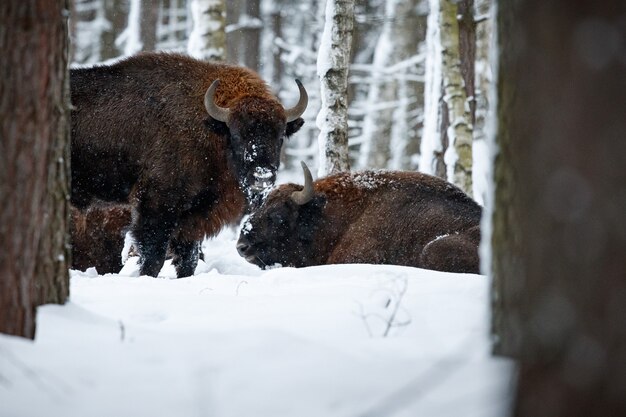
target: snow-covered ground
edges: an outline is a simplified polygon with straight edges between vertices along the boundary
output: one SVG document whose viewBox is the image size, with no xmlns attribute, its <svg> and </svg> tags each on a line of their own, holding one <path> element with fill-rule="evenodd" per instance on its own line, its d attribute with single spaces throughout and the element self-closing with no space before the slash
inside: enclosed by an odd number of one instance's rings
<svg viewBox="0 0 626 417">
<path fill-rule="evenodd" d="M 297 269 L 281 268 L 263 271 L 239 258 L 235 250 L 236 231 L 228 229 L 204 246 L 205 258 L 192 278 L 176 279 L 172 265 L 165 265 L 160 278 L 137 277 L 136 258 L 130 258 L 121 274 L 100 276 L 94 271 L 72 271 L 70 302 L 63 306 L 50 305 L 39 308 L 36 341 L 0 335 L 0 417 L 64 416 L 75 417 L 235 416 L 239 417 L 406 416 L 504 416 L 510 393 L 511 362 L 489 356 L 488 329 L 488 282 L 485 276 L 443 273 L 399 266 L 339 265 Z"/>
</svg>

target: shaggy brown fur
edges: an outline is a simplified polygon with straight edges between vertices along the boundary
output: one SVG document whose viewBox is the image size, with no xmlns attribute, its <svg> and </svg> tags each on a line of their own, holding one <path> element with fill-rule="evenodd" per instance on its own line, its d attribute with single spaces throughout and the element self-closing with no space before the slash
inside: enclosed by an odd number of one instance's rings
<svg viewBox="0 0 626 417">
<path fill-rule="evenodd" d="M 273 191 L 259 210 L 252 214 L 242 231 L 238 244 L 238 251 L 249 261 L 263 267 L 275 264 L 299 267 L 315 265 L 343 263 L 366 263 L 407 265 L 444 271 L 479 273 L 478 244 L 480 237 L 479 225 L 482 208 L 456 187 L 438 178 L 415 172 L 366 171 L 358 173 L 341 173 L 314 181 L 314 198 L 300 206 L 291 199 L 292 192 L 301 190 L 302 186 L 291 184 L 282 185 Z"/>
<path fill-rule="evenodd" d="M 121 256 L 124 245 L 124 235 L 131 225 L 131 211 L 128 206 L 91 207 L 82 212 L 72 207 L 71 214 L 72 263 L 71 268 L 83 271 L 90 267 L 95 267 L 99 274 L 112 273 L 118 273 L 122 267 L 122 260 Z"/>
<path fill-rule="evenodd" d="M 255 172 L 260 169 L 271 174 L 270 183 L 275 179 L 283 138 L 297 131 L 303 123 L 301 117 L 287 124 L 284 108 L 257 74 L 245 68 L 221 64 L 211 64 L 180 55 L 147 52 L 111 65 L 71 70 L 72 128 L 72 204 L 83 210 L 101 200 L 132 205 L 134 213 L 131 229 L 141 255 L 141 274 L 157 276 L 163 264 L 168 244 L 173 253 L 179 278 L 192 275 L 197 263 L 199 241 L 206 235 L 213 236 L 225 225 L 237 222 L 244 213 L 248 204 L 258 200 L 260 192 L 254 192 Z M 227 124 L 208 116 L 204 103 L 204 96 L 212 82 L 218 78 L 220 82 L 215 94 L 215 103 L 230 110 L 231 116 Z"/>
</svg>

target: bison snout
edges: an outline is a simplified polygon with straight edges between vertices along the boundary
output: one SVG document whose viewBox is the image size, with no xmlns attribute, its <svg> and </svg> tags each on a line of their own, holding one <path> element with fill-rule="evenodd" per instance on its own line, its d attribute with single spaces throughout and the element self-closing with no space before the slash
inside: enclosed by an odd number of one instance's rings
<svg viewBox="0 0 626 417">
<path fill-rule="evenodd" d="M 237 243 L 236 247 L 238 252 L 242 257 L 246 257 L 247 252 L 250 248 L 250 245 L 244 242 L 241 242 L 241 241 Z"/>
</svg>

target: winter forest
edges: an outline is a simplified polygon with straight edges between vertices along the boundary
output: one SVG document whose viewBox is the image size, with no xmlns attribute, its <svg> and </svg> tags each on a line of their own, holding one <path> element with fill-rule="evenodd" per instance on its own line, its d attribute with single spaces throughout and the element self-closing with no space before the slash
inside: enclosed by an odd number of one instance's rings
<svg viewBox="0 0 626 417">
<path fill-rule="evenodd" d="M 472 194 L 472 142 L 484 154 L 485 129 L 484 120 L 488 105 L 486 88 L 491 78 L 487 53 L 490 37 L 489 1 L 448 2 L 447 8 L 431 15 L 431 31 L 427 42 L 427 21 L 431 7 L 426 0 L 336 2 L 326 5 L 324 1 L 206 1 L 150 2 L 130 1 L 74 1 L 72 7 L 76 19 L 71 21 L 71 62 L 76 65 L 89 65 L 146 50 L 158 50 L 184 52 L 198 58 L 236 63 L 258 71 L 283 102 L 296 101 L 293 78 L 301 79 L 310 95 L 310 104 L 304 116 L 305 124 L 297 137 L 285 144 L 283 168 L 298 167 L 300 159 L 319 169 L 319 174 L 330 172 L 319 144 L 321 121 L 317 121 L 322 103 L 319 72 L 324 65 L 340 65 L 345 67 L 344 118 L 334 129 L 345 130 L 347 151 L 344 162 L 331 162 L 354 169 L 377 168 L 417 170 L 451 179 Z M 325 32 L 325 18 L 328 13 L 345 14 L 345 34 L 327 43 Z M 485 185 L 485 163 L 478 159 L 479 198 L 482 203 Z M 452 25 L 442 22 L 443 32 L 435 31 L 435 24 L 442 19 L 451 19 Z M 424 88 L 437 89 L 432 102 L 424 94 Z M 458 97 L 459 102 L 443 100 L 444 97 Z M 450 117 L 459 122 L 450 130 Z"/>
<path fill-rule="evenodd" d="M 3 0 L 0 6 L 0 332 L 0 417 L 59 416 L 478 416 L 626 416 L 626 3 L 619 0 L 585 3 L 532 0 Z"/>
</svg>

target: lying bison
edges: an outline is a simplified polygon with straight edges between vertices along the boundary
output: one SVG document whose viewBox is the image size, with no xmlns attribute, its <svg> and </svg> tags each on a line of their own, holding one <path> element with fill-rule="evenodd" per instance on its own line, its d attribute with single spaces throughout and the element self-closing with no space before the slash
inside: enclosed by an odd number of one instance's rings
<svg viewBox="0 0 626 417">
<path fill-rule="evenodd" d="M 313 182 L 309 170 L 303 162 L 305 185 L 285 184 L 273 190 L 258 211 L 252 214 L 243 226 L 237 246 L 239 253 L 248 261 L 264 268 L 275 264 L 297 267 L 342 263 L 365 263 L 406 265 L 443 271 L 479 273 L 478 245 L 480 238 L 481 207 L 458 188 L 438 178 L 415 172 L 370 171 L 354 173 L 339 173 Z"/>
<path fill-rule="evenodd" d="M 131 231 L 140 251 L 140 274 L 157 276 L 163 264 L 169 243 L 178 277 L 192 276 L 198 259 L 198 243 L 205 235 L 214 236 L 224 225 L 238 221 L 248 207 L 259 202 L 273 184 L 283 139 L 297 131 L 303 123 L 301 116 L 307 106 L 307 93 L 299 82 L 300 99 L 293 108 L 285 109 L 257 74 L 245 68 L 221 64 L 211 64 L 177 54 L 147 53 L 131 57 L 111 65 L 71 70 L 70 79 L 72 105 L 71 130 L 72 204 L 82 211 L 100 200 L 131 205 L 133 210 Z"/>
</svg>

